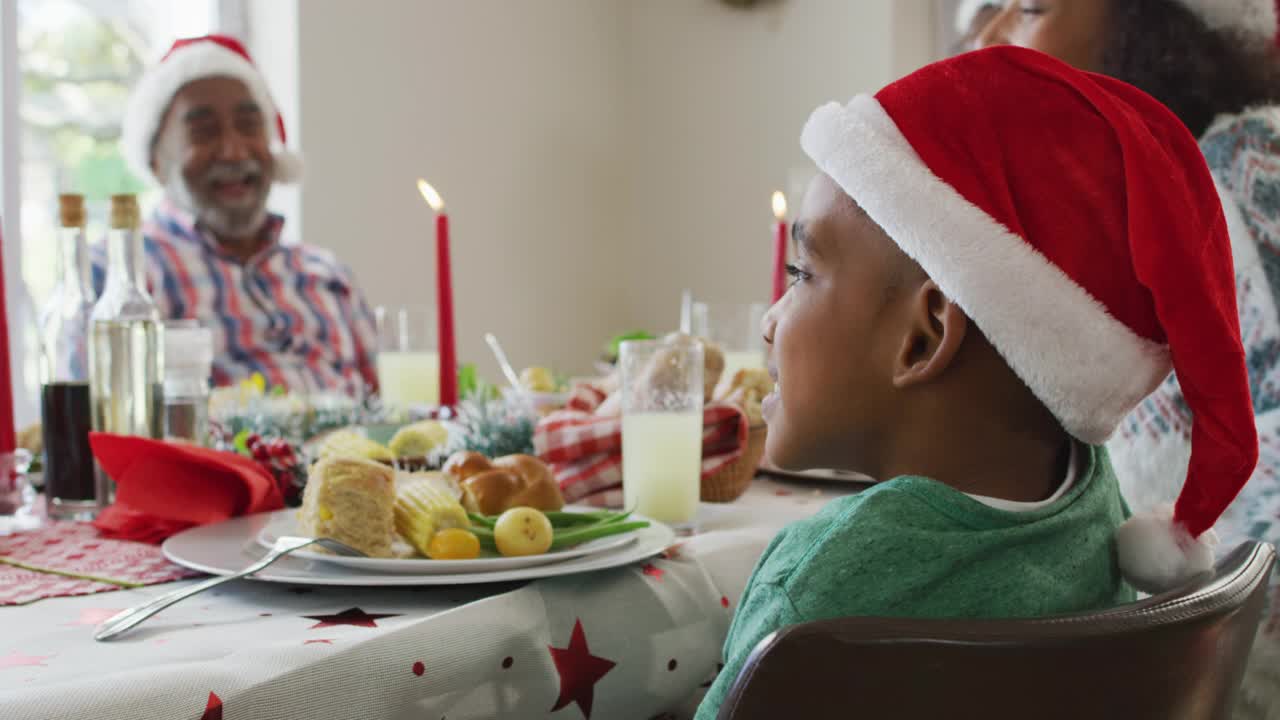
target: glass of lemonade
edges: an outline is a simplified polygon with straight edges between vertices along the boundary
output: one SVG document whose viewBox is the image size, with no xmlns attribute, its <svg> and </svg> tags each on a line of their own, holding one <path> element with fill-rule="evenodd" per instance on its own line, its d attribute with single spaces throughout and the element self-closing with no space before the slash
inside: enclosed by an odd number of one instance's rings
<svg viewBox="0 0 1280 720">
<path fill-rule="evenodd" d="M 765 368 L 766 356 L 761 325 L 767 306 L 763 303 L 717 303 L 695 302 L 692 307 L 692 334 L 709 340 L 722 348 L 726 360 L 722 378 L 730 380 L 740 368 Z"/>
<path fill-rule="evenodd" d="M 404 407 L 422 405 L 433 406 L 439 404 L 439 358 L 434 331 L 434 310 L 427 306 L 403 306 L 393 307 L 379 306 L 375 311 L 379 346 L 376 364 L 381 398 L 388 405 Z"/>
<path fill-rule="evenodd" d="M 699 343 L 687 341 L 630 341 L 621 343 L 619 359 L 622 383 L 622 452 L 624 500 L 627 509 L 678 527 L 691 527 L 697 511 L 700 489 L 703 412 L 703 350 Z"/>
</svg>

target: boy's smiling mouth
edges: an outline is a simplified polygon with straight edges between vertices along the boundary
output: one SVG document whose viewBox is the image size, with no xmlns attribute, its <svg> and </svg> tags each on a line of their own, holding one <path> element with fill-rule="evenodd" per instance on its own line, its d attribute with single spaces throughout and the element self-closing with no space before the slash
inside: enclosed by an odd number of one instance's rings
<svg viewBox="0 0 1280 720">
<path fill-rule="evenodd" d="M 774 411 L 780 396 L 781 386 L 778 369 L 774 366 L 770 365 L 768 372 L 774 383 L 774 389 L 761 400 L 761 406 L 762 414 L 767 424 Z"/>
</svg>

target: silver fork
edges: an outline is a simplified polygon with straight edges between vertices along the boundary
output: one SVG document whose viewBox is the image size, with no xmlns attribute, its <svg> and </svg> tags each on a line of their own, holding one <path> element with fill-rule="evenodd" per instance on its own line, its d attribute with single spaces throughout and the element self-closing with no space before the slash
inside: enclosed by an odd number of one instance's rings
<svg viewBox="0 0 1280 720">
<path fill-rule="evenodd" d="M 98 626 L 94 635 L 94 640 L 103 641 L 111 639 L 127 631 L 166 608 L 176 603 L 229 581 L 249 576 L 267 567 L 279 559 L 290 553 L 313 544 L 317 544 L 337 554 L 356 557 L 368 557 L 362 551 L 333 539 L 284 536 L 277 539 L 268 553 L 258 561 L 233 574 L 214 577 L 189 587 L 182 588 L 116 614 Z"/>
</svg>

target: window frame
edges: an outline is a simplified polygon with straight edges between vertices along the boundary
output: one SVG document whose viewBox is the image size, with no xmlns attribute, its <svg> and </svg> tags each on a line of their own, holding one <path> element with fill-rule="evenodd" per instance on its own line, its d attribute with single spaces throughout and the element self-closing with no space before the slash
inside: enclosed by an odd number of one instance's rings
<svg viewBox="0 0 1280 720">
<path fill-rule="evenodd" d="M 20 428 L 40 420 L 39 388 L 30 385 L 24 371 L 27 360 L 37 349 L 27 336 L 27 327 L 33 327 L 38 315 L 22 276 L 23 258 L 21 175 L 22 159 L 21 134 L 21 75 L 18 48 L 18 0 L 0 0 L 0 231 L 2 239 L 0 246 L 7 317 L 12 388 L 16 426 Z M 210 26 L 217 32 L 245 38 L 248 30 L 246 0 L 212 0 Z"/>
</svg>

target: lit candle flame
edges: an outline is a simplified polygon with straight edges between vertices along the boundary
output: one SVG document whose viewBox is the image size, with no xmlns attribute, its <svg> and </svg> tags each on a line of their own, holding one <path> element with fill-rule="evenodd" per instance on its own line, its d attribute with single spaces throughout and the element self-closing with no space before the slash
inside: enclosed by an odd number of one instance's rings
<svg viewBox="0 0 1280 720">
<path fill-rule="evenodd" d="M 775 191 L 772 196 L 772 206 L 773 212 L 777 220 L 781 221 L 785 219 L 787 214 L 787 203 L 785 195 L 780 191 Z"/>
<path fill-rule="evenodd" d="M 428 183 L 423 179 L 419 178 L 417 182 L 418 188 L 424 199 L 434 212 L 439 213 L 444 209 L 444 203 L 439 193 Z"/>
</svg>

